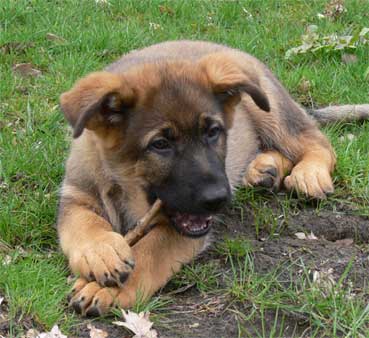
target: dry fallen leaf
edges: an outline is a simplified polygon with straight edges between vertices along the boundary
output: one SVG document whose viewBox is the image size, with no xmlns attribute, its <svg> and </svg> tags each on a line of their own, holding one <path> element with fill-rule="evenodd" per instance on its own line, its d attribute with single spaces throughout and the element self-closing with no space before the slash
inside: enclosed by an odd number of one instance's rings
<svg viewBox="0 0 369 338">
<path fill-rule="evenodd" d="M 334 279 L 333 273 L 333 269 L 331 268 L 327 268 L 329 269 L 323 269 L 319 271 L 313 271 L 313 284 L 321 290 L 325 296 L 327 296 L 333 288 L 336 283 Z"/>
<path fill-rule="evenodd" d="M 149 312 L 142 312 L 138 314 L 134 312 L 129 311 L 125 312 L 122 308 L 122 315 L 125 321 L 126 322 L 118 321 L 112 323 L 118 326 L 123 326 L 131 331 L 135 334 L 132 338 L 157 338 L 158 336 L 157 331 L 152 329 L 151 328 L 153 324 L 149 319 Z"/>
<path fill-rule="evenodd" d="M 76 277 L 72 275 L 69 275 L 67 278 L 67 284 L 70 285 L 76 281 Z"/>
<path fill-rule="evenodd" d="M 318 240 L 318 239 L 314 234 L 311 230 L 311 232 L 308 236 L 307 234 L 307 239 L 310 240 Z"/>
<path fill-rule="evenodd" d="M 332 0 L 326 5 L 324 13 L 323 12 L 324 16 L 332 19 L 336 19 L 342 15 L 343 13 L 347 12 L 347 10 L 344 6 L 344 0 Z"/>
<path fill-rule="evenodd" d="M 321 13 L 318 13 L 317 15 L 318 19 L 324 19 L 325 17 L 325 15 Z"/>
<path fill-rule="evenodd" d="M 354 244 L 354 240 L 351 238 L 344 238 L 346 239 L 336 240 L 335 242 L 337 245 L 342 246 L 350 246 Z"/>
<path fill-rule="evenodd" d="M 90 334 L 90 338 L 104 338 L 108 337 L 108 333 L 106 331 L 99 329 L 94 326 L 90 324 L 88 324 L 87 327 L 90 331 L 89 336 Z"/>
<path fill-rule="evenodd" d="M 351 64 L 357 62 L 358 60 L 357 56 L 353 54 L 348 54 L 346 53 L 342 55 L 341 59 L 343 63 L 347 64 Z"/>
<path fill-rule="evenodd" d="M 52 41 L 63 43 L 67 41 L 63 38 L 55 34 L 51 33 L 47 33 L 46 35 L 46 39 Z"/>
<path fill-rule="evenodd" d="M 307 235 L 303 232 L 298 232 L 296 233 L 295 234 L 295 235 L 298 239 L 303 240 L 318 240 L 318 239 L 314 234 L 312 231 L 311 233 Z"/>
<path fill-rule="evenodd" d="M 3 258 L 2 265 L 6 266 L 10 264 L 11 264 L 12 260 L 12 257 L 9 255 L 7 255 Z"/>
<path fill-rule="evenodd" d="M 40 335 L 39 331 L 38 331 L 35 329 L 29 329 L 26 334 L 25 338 L 36 338 Z M 22 337 L 24 337 L 23 335 Z"/>
<path fill-rule="evenodd" d="M 62 334 L 58 327 L 58 325 L 54 325 L 50 332 L 47 332 L 41 333 L 36 337 L 39 338 L 67 338 L 67 336 Z"/>
<path fill-rule="evenodd" d="M 17 54 L 21 54 L 26 52 L 25 51 L 29 48 L 33 48 L 34 47 L 34 43 L 30 42 L 9 42 L 0 46 L 0 53 L 7 54 L 13 53 Z"/>
<path fill-rule="evenodd" d="M 34 66 L 30 63 L 20 63 L 22 64 L 17 64 L 13 66 L 13 72 L 17 74 L 18 75 L 26 77 L 27 76 L 37 77 L 41 75 L 43 73 L 39 70 L 32 67 Z"/>
<path fill-rule="evenodd" d="M 298 239 L 302 240 L 306 239 L 306 234 L 303 232 L 299 232 L 295 233 L 295 235 Z"/>
<path fill-rule="evenodd" d="M 350 141 L 354 140 L 355 139 L 355 135 L 350 133 L 348 134 L 347 134 L 343 136 L 342 136 L 338 139 L 341 141 L 347 140 L 346 139 Z"/>
<path fill-rule="evenodd" d="M 167 14 L 171 16 L 175 15 L 174 14 L 174 13 L 173 9 L 168 6 L 164 5 L 159 5 L 159 10 L 161 14 Z"/>
<path fill-rule="evenodd" d="M 301 93 L 305 94 L 309 92 L 311 88 L 311 84 L 310 81 L 304 78 L 302 78 L 298 85 L 298 88 Z"/>
</svg>

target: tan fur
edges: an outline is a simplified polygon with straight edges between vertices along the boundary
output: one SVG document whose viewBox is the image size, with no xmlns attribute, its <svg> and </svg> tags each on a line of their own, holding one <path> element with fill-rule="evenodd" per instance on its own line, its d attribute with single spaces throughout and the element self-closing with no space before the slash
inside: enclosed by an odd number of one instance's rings
<svg viewBox="0 0 369 338">
<path fill-rule="evenodd" d="M 127 281 L 122 288 L 105 288 L 101 287 L 97 290 L 95 282 L 85 283 L 80 279 L 76 281 L 75 292 L 71 300 L 71 304 L 80 304 L 75 306 L 81 306 L 80 311 L 85 314 L 93 309 L 101 314 L 107 310 L 114 302 L 121 307 L 125 308 L 133 306 L 137 298 L 144 300 L 148 298 L 161 287 L 166 284 L 173 274 L 179 271 L 182 265 L 189 262 L 202 250 L 205 238 L 195 239 L 185 238 L 179 235 L 172 229 L 166 226 L 157 226 L 132 248 L 135 256 L 136 264 L 135 268 Z M 86 300 L 83 302 L 80 301 L 83 296 Z M 98 301 L 98 306 L 94 303 Z"/>
<path fill-rule="evenodd" d="M 161 213 L 156 220 L 157 226 L 130 249 L 123 236 L 150 208 L 146 193 L 146 187 L 165 178 L 171 165 L 154 154 L 138 156 L 151 141 L 169 128 L 176 139 L 185 139 L 187 134 L 211 112 L 207 111 L 196 111 L 197 107 L 206 106 L 203 95 L 223 95 L 224 115 L 211 117 L 228 128 L 228 138 L 220 137 L 216 150 L 219 156 L 225 156 L 226 172 L 232 189 L 241 184 L 254 185 L 265 184 L 267 178 L 272 187 L 279 188 L 284 178 L 284 186 L 315 198 L 324 198 L 325 194 L 333 191 L 331 176 L 335 163 L 335 155 L 327 139 L 318 129 L 315 123 L 298 104 L 294 102 L 269 70 L 259 61 L 250 55 L 224 46 L 203 42 L 178 41 L 165 43 L 130 53 L 104 71 L 91 74 L 78 82 L 72 89 L 61 96 L 61 106 L 77 137 L 73 142 L 61 193 L 58 229 L 61 247 L 68 258 L 72 271 L 81 277 L 74 288 L 71 303 L 78 312 L 91 315 L 104 313 L 115 303 L 123 307 L 132 306 L 139 295 L 146 299 L 163 286 L 182 265 L 192 260 L 203 248 L 207 238 L 193 239 L 179 235 L 168 223 L 167 217 Z M 176 90 L 186 95 L 183 104 L 179 106 Z M 204 161 L 203 172 L 213 170 Z M 129 111 L 129 119 L 124 116 L 123 110 Z M 134 106 L 134 112 L 128 109 Z"/>
<path fill-rule="evenodd" d="M 322 125 L 332 122 L 339 121 L 347 121 L 364 120 L 369 118 L 369 104 L 361 104 L 357 105 L 349 105 L 333 106 L 329 106 L 324 108 L 316 109 L 311 110 L 310 112 L 317 121 Z"/>
<path fill-rule="evenodd" d="M 276 151 L 266 151 L 266 152 L 258 154 L 254 160 L 249 164 L 248 169 L 243 179 L 243 183 L 247 186 L 252 186 L 265 185 L 270 188 L 279 189 L 282 181 L 286 174 L 290 172 L 293 165 L 291 161 L 285 157 L 280 153 Z M 274 167 L 275 171 L 273 172 Z"/>
</svg>

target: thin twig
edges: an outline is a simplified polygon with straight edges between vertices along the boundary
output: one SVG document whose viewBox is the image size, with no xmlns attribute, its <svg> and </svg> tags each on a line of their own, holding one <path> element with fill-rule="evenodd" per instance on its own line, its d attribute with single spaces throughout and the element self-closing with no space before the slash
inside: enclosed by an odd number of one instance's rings
<svg viewBox="0 0 369 338">
<path fill-rule="evenodd" d="M 125 235 L 125 238 L 129 245 L 132 246 L 142 238 L 150 229 L 151 224 L 150 223 L 155 216 L 156 216 L 162 205 L 162 201 L 159 199 L 157 199 L 148 212 L 144 215 L 142 219 L 139 220 L 136 226 Z"/>
</svg>

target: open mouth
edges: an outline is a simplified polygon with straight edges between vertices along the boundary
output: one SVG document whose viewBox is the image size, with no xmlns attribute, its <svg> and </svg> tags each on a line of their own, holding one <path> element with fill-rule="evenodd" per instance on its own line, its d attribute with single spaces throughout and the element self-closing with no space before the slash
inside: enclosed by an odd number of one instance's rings
<svg viewBox="0 0 369 338">
<path fill-rule="evenodd" d="M 212 221 L 212 216 L 208 215 L 196 215 L 186 214 L 177 212 L 170 216 L 172 223 L 178 232 L 185 236 L 192 237 L 199 237 L 203 236 L 208 233 L 211 227 Z"/>
</svg>

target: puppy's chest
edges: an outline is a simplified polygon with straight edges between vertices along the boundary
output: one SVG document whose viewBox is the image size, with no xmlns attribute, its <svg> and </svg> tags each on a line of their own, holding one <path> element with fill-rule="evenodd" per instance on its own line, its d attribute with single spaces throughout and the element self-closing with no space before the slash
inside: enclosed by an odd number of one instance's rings
<svg viewBox="0 0 369 338">
<path fill-rule="evenodd" d="M 232 189 L 236 188 L 237 186 L 241 184 L 242 178 L 249 164 L 256 156 L 259 151 L 260 147 L 259 139 L 252 122 L 247 112 L 245 104 L 241 104 L 235 109 L 233 126 L 228 133 L 227 145 L 226 168 L 227 176 Z"/>
<path fill-rule="evenodd" d="M 146 204 L 146 200 L 142 195 L 141 200 L 136 192 L 126 192 L 122 187 L 117 184 L 113 184 L 104 188 L 101 193 L 102 200 L 105 213 L 105 216 L 115 231 L 120 233 L 125 234 L 130 230 L 135 227 L 139 219 L 143 217 L 148 207 Z"/>
<path fill-rule="evenodd" d="M 104 209 L 105 217 L 113 227 L 114 231 L 125 234 L 136 225 L 137 219 L 132 214 L 129 209 L 129 197 L 118 184 L 113 184 L 105 187 L 101 192 L 101 196 L 103 204 Z"/>
</svg>

